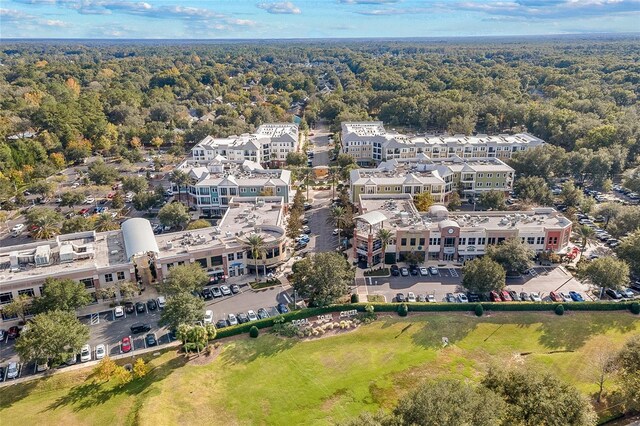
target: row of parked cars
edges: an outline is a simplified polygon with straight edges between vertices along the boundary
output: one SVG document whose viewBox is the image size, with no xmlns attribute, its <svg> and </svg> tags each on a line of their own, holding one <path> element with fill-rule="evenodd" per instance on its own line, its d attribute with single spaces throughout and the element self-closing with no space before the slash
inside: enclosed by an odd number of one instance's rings
<svg viewBox="0 0 640 426">
<path fill-rule="evenodd" d="M 595 236 L 609 247 L 614 248 L 620 244 L 619 240 L 612 237 L 608 232 L 601 228 L 595 223 L 600 222 L 604 222 L 604 218 L 602 216 L 594 217 L 581 213 L 576 214 L 576 216 L 580 225 L 586 226 L 594 230 Z"/>
<path fill-rule="evenodd" d="M 543 300 L 541 294 L 537 292 L 528 293 L 523 291 L 519 293 L 513 290 L 504 290 L 500 291 L 492 291 L 487 294 L 479 294 L 470 292 L 464 293 L 446 293 L 444 301 L 451 303 L 488 302 L 517 302 L 521 301 L 542 302 Z M 433 294 L 424 295 L 422 294 L 417 295 L 412 292 L 408 292 L 406 296 L 402 293 L 396 294 L 395 301 L 400 303 L 407 302 L 438 302 Z M 565 302 L 573 301 L 577 302 L 581 302 L 585 300 L 579 292 L 571 291 L 567 293 L 551 292 L 550 297 L 552 301 Z"/>
<path fill-rule="evenodd" d="M 231 313 L 227 315 L 227 318 L 218 320 L 215 324 L 216 328 L 222 328 L 259 320 L 290 312 L 286 304 L 278 304 L 277 306 L 265 309 L 266 308 L 259 308 L 257 312 L 253 310 L 249 310 L 245 313 L 243 312 L 235 314 Z M 207 310 L 204 316 L 204 324 L 213 324 L 213 311 Z"/>
<path fill-rule="evenodd" d="M 390 267 L 392 276 L 407 276 L 411 275 L 415 276 L 419 275 L 424 276 L 432 276 L 439 275 L 438 268 L 434 266 L 426 267 L 420 267 L 413 265 L 408 268 L 406 267 L 400 267 L 396 264 L 394 264 Z"/>
</svg>

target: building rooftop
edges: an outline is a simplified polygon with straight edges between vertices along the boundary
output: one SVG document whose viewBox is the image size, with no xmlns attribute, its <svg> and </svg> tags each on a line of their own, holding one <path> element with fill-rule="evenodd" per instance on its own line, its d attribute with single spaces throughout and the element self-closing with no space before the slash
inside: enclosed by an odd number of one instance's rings
<svg viewBox="0 0 640 426">
<path fill-rule="evenodd" d="M 376 136 L 383 135 L 387 133 L 385 129 L 382 121 L 368 121 L 366 122 L 348 122 L 342 123 L 342 131 L 343 135 L 348 133 L 352 133 L 361 136 Z"/>
<path fill-rule="evenodd" d="M 188 173 L 197 181 L 197 185 L 208 185 L 215 186 L 228 179 L 230 185 L 247 186 L 263 186 L 271 180 L 271 184 L 276 185 L 289 185 L 291 178 L 291 171 L 282 169 L 265 169 L 259 164 L 248 160 L 240 161 L 230 161 L 223 157 L 219 156 L 215 159 L 210 161 L 198 161 L 190 159 L 183 162 L 177 168 Z"/>
<path fill-rule="evenodd" d="M 61 235 L 52 240 L 35 242 L 21 245 L 0 248 L 0 285 L 7 285 L 13 283 L 22 283 L 37 280 L 42 280 L 49 276 L 53 276 L 67 272 L 89 271 L 128 263 L 121 231 L 114 231 L 99 233 L 91 231 Z"/>
<path fill-rule="evenodd" d="M 298 125 L 293 123 L 266 123 L 259 126 L 255 133 L 261 135 L 267 136 L 271 138 L 279 138 L 283 136 L 291 136 L 296 142 L 298 137 Z"/>
</svg>

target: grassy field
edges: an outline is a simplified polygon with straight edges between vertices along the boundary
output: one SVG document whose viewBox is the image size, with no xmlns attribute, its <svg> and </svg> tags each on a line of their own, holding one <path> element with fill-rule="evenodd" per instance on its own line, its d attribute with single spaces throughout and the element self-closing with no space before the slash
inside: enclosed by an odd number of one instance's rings
<svg viewBox="0 0 640 426">
<path fill-rule="evenodd" d="M 94 384 L 89 371 L 62 374 L 43 380 L 0 390 L 0 416 L 3 426 L 38 424 L 95 425 L 140 424 L 146 425 L 189 424 L 332 424 L 356 415 L 362 411 L 391 407 L 401 393 L 423 380 L 440 375 L 477 380 L 492 362 L 499 365 L 524 364 L 550 369 L 588 395 L 596 390 L 588 363 L 591 354 L 600 344 L 613 349 L 620 347 L 629 336 L 640 331 L 640 321 L 629 313 L 599 312 L 595 313 L 574 313 L 561 317 L 545 313 L 501 313 L 479 318 L 465 314 L 428 314 L 400 318 L 390 315 L 350 333 L 304 342 L 265 334 L 256 339 L 236 339 L 225 344 L 213 361 L 196 365 L 171 351 L 153 359 L 154 370 L 149 377 L 120 388 L 109 385 Z M 442 348 L 442 336 L 449 337 L 450 346 Z"/>
</svg>

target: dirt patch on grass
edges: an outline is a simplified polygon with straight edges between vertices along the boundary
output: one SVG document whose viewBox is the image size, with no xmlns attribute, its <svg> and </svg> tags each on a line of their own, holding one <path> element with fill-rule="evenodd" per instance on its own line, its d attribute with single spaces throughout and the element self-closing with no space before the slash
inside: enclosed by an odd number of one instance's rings
<svg viewBox="0 0 640 426">
<path fill-rule="evenodd" d="M 198 365 L 196 366 L 206 365 L 214 361 L 219 356 L 223 349 L 224 345 L 220 343 L 210 345 L 211 350 L 207 353 L 207 349 L 199 354 L 193 354 L 183 355 L 188 357 L 188 363 L 191 365 Z"/>
</svg>

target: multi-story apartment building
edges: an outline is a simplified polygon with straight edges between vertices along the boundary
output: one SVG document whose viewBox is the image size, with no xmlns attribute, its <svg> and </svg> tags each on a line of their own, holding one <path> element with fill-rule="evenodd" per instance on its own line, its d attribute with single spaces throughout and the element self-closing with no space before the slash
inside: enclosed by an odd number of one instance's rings
<svg viewBox="0 0 640 426">
<path fill-rule="evenodd" d="M 129 219 L 122 224 L 121 230 L 99 233 L 92 231 L 63 235 L 51 240 L 0 248 L 0 308 L 22 294 L 38 297 L 47 278 L 70 279 L 83 283 L 98 304 L 96 290 L 127 281 L 137 282 L 143 285 L 152 285 L 163 280 L 172 266 L 197 262 L 205 269 L 213 281 L 241 275 L 255 271 L 255 264 L 247 243 L 248 236 L 255 233 L 262 236 L 266 246 L 265 255 L 256 262 L 260 273 L 276 267 L 287 259 L 286 240 L 284 223 L 285 205 L 283 197 L 236 197 L 229 200 L 229 206 L 218 226 L 195 230 L 155 235 L 148 220 L 141 218 Z"/>
<path fill-rule="evenodd" d="M 376 169 L 366 168 L 352 170 L 350 174 L 350 189 L 352 202 L 356 203 L 361 194 L 410 194 L 414 195 L 424 192 L 429 192 L 437 203 L 447 202 L 450 194 L 455 191 L 461 191 L 464 196 L 475 196 L 485 191 L 496 190 L 507 192 L 512 190 L 514 175 L 514 170 L 497 158 L 465 159 L 455 156 L 444 159 L 431 159 L 420 153 L 419 158 L 407 158 L 390 160 L 380 163 Z"/>
<path fill-rule="evenodd" d="M 461 213 L 451 214 L 443 205 L 433 205 L 428 213 L 421 213 L 416 210 L 410 194 L 379 195 L 360 195 L 359 200 L 360 215 L 355 218 L 356 224 L 354 235 L 353 250 L 354 257 L 370 266 L 381 263 L 382 245 L 377 232 L 382 228 L 391 230 L 393 237 L 386 249 L 388 261 L 402 261 L 410 253 L 415 253 L 427 260 L 463 262 L 485 254 L 487 245 L 498 244 L 510 238 L 518 238 L 538 253 L 545 251 L 557 253 L 566 253 L 573 223 L 552 208 L 536 208 L 527 211 L 511 212 L 474 212 L 470 214 Z"/>
<path fill-rule="evenodd" d="M 342 123 L 342 147 L 343 153 L 351 154 L 359 164 L 367 165 L 394 159 L 414 158 L 420 154 L 424 154 L 433 159 L 445 158 L 455 155 L 462 158 L 489 158 L 508 159 L 516 152 L 529 149 L 544 144 L 543 140 L 527 133 L 520 133 L 513 135 L 502 134 L 495 136 L 480 134 L 474 136 L 456 135 L 451 136 L 445 135 L 406 136 L 393 131 L 389 132 L 385 129 L 382 122 L 348 122 Z"/>
<path fill-rule="evenodd" d="M 185 171 L 192 179 L 193 183 L 185 189 L 190 199 L 190 203 L 198 208 L 201 215 L 209 217 L 221 217 L 228 207 L 231 198 L 238 197 L 275 196 L 282 197 L 285 203 L 289 203 L 289 195 L 291 188 L 291 172 L 283 169 L 264 169 L 260 164 L 247 160 L 240 162 L 230 161 L 220 155 L 210 160 L 187 160 L 176 168 Z"/>
<path fill-rule="evenodd" d="M 247 160 L 262 164 L 270 163 L 284 166 L 288 152 L 297 152 L 299 134 L 297 124 L 285 123 L 270 123 L 259 126 L 255 133 L 230 136 L 226 138 L 215 138 L 211 136 L 207 136 L 192 148 L 192 158 L 196 161 L 211 161 L 220 155 L 231 161 L 240 161 Z"/>
</svg>

